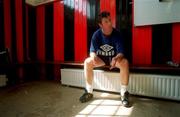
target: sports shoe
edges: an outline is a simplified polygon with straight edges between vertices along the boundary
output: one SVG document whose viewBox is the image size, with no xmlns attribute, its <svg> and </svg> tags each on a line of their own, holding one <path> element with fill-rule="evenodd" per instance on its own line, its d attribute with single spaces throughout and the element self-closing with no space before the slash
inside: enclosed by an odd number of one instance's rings
<svg viewBox="0 0 180 117">
<path fill-rule="evenodd" d="M 79 101 L 82 103 L 89 101 L 93 98 L 93 94 L 92 93 L 88 93 L 86 89 L 85 88 L 85 92 L 79 99 Z"/>
<path fill-rule="evenodd" d="M 129 92 L 127 90 L 124 95 L 125 96 L 121 96 L 122 105 L 126 107 L 130 106 L 129 105 L 129 99 L 128 101 L 129 96 Z"/>
</svg>

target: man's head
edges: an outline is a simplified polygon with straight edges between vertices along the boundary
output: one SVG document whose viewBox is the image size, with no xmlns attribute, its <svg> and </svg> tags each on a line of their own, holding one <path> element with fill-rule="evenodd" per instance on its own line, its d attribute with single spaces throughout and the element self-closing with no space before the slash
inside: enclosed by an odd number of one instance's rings
<svg viewBox="0 0 180 117">
<path fill-rule="evenodd" d="M 106 11 L 101 12 L 98 16 L 98 23 L 100 27 L 105 35 L 110 35 L 112 32 L 113 28 L 111 20 L 110 13 Z"/>
</svg>

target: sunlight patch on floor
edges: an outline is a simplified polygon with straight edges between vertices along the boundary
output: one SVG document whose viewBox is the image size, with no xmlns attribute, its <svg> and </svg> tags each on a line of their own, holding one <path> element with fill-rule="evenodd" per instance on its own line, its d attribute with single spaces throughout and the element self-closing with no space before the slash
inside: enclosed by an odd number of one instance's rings
<svg viewBox="0 0 180 117">
<path fill-rule="evenodd" d="M 93 101 L 81 111 L 74 117 L 96 117 L 94 116 L 101 117 L 118 116 L 130 116 L 132 112 L 133 108 L 133 107 L 128 108 L 124 107 L 121 105 L 121 101 L 120 100 L 116 100 L 102 99 L 98 99 Z"/>
</svg>

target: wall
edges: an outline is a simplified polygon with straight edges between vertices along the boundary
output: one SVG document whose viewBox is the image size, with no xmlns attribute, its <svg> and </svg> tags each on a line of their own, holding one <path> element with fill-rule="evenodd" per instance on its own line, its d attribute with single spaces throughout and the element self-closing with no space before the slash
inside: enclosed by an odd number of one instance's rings
<svg viewBox="0 0 180 117">
<path fill-rule="evenodd" d="M 48 4 L 47 6 L 32 7 L 25 4 L 25 0 L 0 0 L 0 16 L 1 14 L 0 21 L 0 31 L 3 33 L 0 33 L 0 49 L 1 51 L 8 47 L 10 52 L 10 56 L 13 63 L 24 63 L 23 67 L 17 66 L 19 68 L 14 71 L 12 76 L 13 78 L 13 83 L 17 76 L 20 79 L 26 76 L 26 80 L 30 80 L 35 79 L 39 76 L 43 78 L 43 76 L 47 76 L 48 79 L 60 78 L 59 73 L 59 66 L 53 65 L 53 61 L 63 61 L 64 59 L 64 29 L 64 6 L 61 2 L 57 2 L 52 4 Z M 25 64 L 28 63 L 33 63 L 32 61 L 38 62 L 39 61 L 43 62 L 50 61 L 46 66 L 39 64 Z M 40 73 L 38 76 L 35 74 Z"/>
<path fill-rule="evenodd" d="M 108 7 L 105 1 L 101 1 L 79 0 L 64 0 L 64 2 L 56 2 L 52 4 L 49 4 L 36 7 L 32 7 L 25 4 L 23 0 L 14 0 L 16 1 L 9 0 L 1 1 L 1 16 L 1 25 L 5 24 L 1 28 L 3 32 L 1 36 L 2 37 L 1 44 L 2 50 L 5 48 L 9 48 L 11 55 L 12 61 L 15 62 L 22 63 L 28 61 L 78 61 L 82 61 L 88 56 L 89 45 L 92 33 L 98 28 L 95 22 L 95 18 L 97 17 L 98 11 L 105 9 L 110 9 L 112 14 L 113 24 L 115 27 L 116 19 L 116 14 L 115 0 L 110 1 Z"/>
<path fill-rule="evenodd" d="M 180 22 L 180 13 L 176 11 L 180 11 L 179 5 L 180 7 L 180 1 L 178 0 L 161 0 L 135 0 L 134 3 L 134 11 L 135 16 L 134 21 L 134 25 L 138 26 L 147 25 L 159 24 L 172 23 Z"/>
<path fill-rule="evenodd" d="M 177 52 L 180 50 L 180 47 L 176 44 L 179 44 L 180 42 L 179 38 L 177 33 L 180 32 L 180 30 L 179 23 L 175 24 L 176 23 L 172 24 L 154 25 L 147 26 L 135 27 L 133 25 L 132 29 L 133 31 L 133 35 L 132 39 L 133 39 L 132 43 L 133 57 L 133 63 L 136 64 L 162 64 L 167 62 L 165 61 L 171 60 L 180 63 L 180 53 Z"/>
<path fill-rule="evenodd" d="M 1 23 L 5 25 L 1 27 L 4 27 L 2 31 L 3 33 L 1 40 L 3 40 L 2 46 L 0 47 L 4 47 L 9 48 L 11 55 L 13 61 L 16 62 L 21 63 L 27 61 L 62 61 L 65 59 L 63 58 L 64 54 L 63 52 L 64 46 L 63 42 L 64 40 L 64 29 L 63 24 L 64 26 L 64 20 L 63 15 L 64 17 L 63 7 L 64 7 L 63 3 L 59 2 L 45 6 L 40 6 L 36 8 L 29 6 L 25 5 L 24 0 L 16 0 L 14 1 L 10 0 L 6 0 L 4 1 L 0 1 L 2 2 L 1 7 L 1 15 L 4 17 L 1 17 Z"/>
<path fill-rule="evenodd" d="M 22 63 L 28 61 L 49 61 L 53 62 L 66 61 L 83 61 L 88 55 L 89 48 L 91 36 L 94 31 L 98 28 L 95 22 L 99 11 L 101 11 L 105 9 L 110 11 L 113 23 L 115 27 L 122 31 L 122 33 L 125 38 L 125 42 L 127 54 L 127 57 L 132 64 L 159 64 L 164 63 L 168 60 L 173 60 L 180 63 L 180 54 L 179 52 L 180 48 L 179 44 L 180 44 L 179 34 L 180 34 L 180 23 L 172 24 L 155 25 L 136 27 L 132 26 L 133 22 L 133 11 L 132 7 L 131 0 L 113 0 L 109 1 L 103 0 L 65 0 L 62 2 L 57 2 L 50 4 L 39 6 L 35 8 L 30 6 L 25 5 L 24 0 L 0 0 L 0 31 L 3 33 L 0 33 L 0 46 L 2 51 L 4 47 L 5 48 L 9 48 L 11 53 L 11 57 L 14 62 Z"/>
</svg>

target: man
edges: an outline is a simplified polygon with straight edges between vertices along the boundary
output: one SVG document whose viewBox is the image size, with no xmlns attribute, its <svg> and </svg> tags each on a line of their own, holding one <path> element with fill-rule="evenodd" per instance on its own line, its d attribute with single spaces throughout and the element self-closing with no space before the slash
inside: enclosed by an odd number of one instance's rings
<svg viewBox="0 0 180 117">
<path fill-rule="evenodd" d="M 92 95 L 93 89 L 92 85 L 93 79 L 93 68 L 102 66 L 106 65 L 110 65 L 110 69 L 116 68 L 115 67 L 120 69 L 120 74 L 121 88 L 120 92 L 122 104 L 125 106 L 128 106 L 129 104 L 128 97 L 128 93 L 127 88 L 129 80 L 129 67 L 128 60 L 124 57 L 123 40 L 120 34 L 120 32 L 113 28 L 110 16 L 110 13 L 106 11 L 102 11 L 98 16 L 98 23 L 100 28 L 95 32 L 94 33 L 91 40 L 90 53 L 90 57 L 87 58 L 84 63 L 84 72 L 86 80 L 86 84 L 85 93 L 81 96 L 79 100 L 83 103 L 88 101 L 92 99 L 93 97 L 93 93 Z"/>
</svg>

